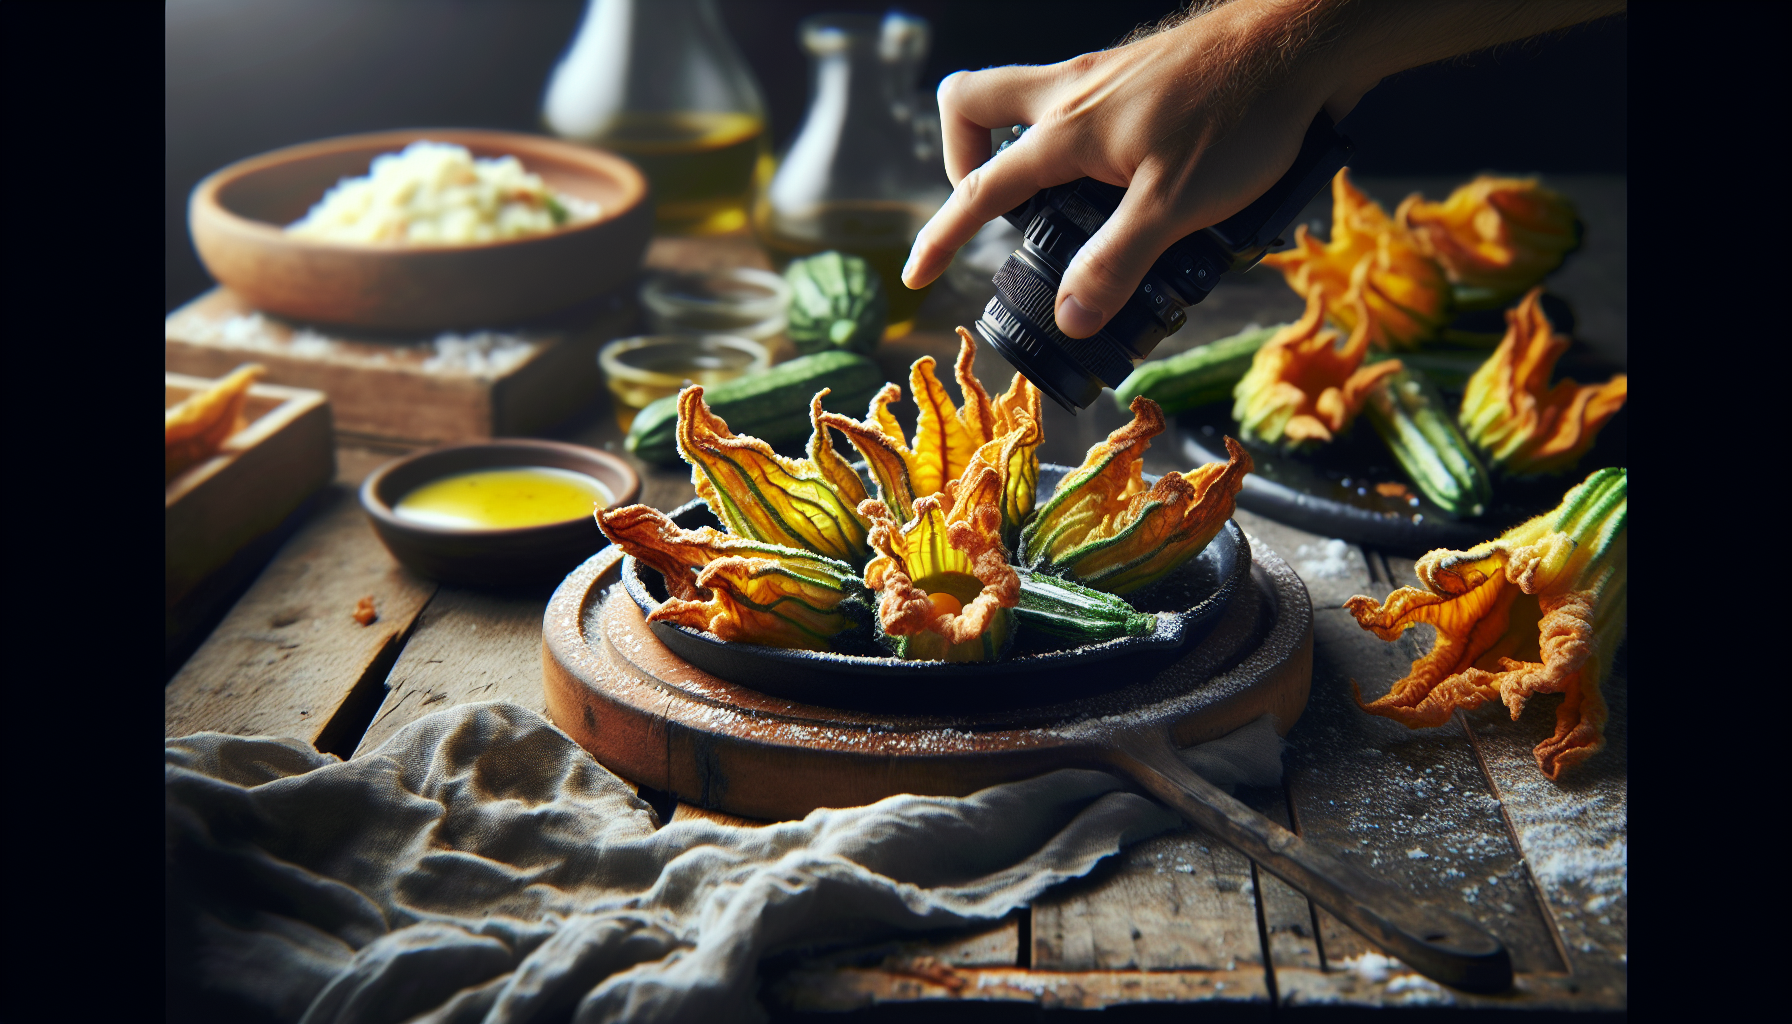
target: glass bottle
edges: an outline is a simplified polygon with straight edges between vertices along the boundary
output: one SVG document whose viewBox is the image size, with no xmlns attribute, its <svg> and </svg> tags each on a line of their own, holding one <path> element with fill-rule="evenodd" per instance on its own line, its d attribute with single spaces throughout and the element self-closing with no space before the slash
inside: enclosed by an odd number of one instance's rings
<svg viewBox="0 0 1792 1024">
<path fill-rule="evenodd" d="M 543 122 L 557 135 L 612 150 L 637 163 L 651 183 L 658 231 L 675 234 L 716 234 L 745 226 L 756 166 L 765 144 L 765 107 L 752 73 L 727 36 L 711 0 L 591 0 L 579 30 L 551 77 L 543 102 Z"/>
<path fill-rule="evenodd" d="M 914 124 L 913 80 L 926 47 L 925 33 L 914 32 L 916 19 L 895 15 L 881 22 L 875 15 L 817 15 L 802 21 L 798 37 L 812 58 L 811 100 L 803 125 L 779 163 L 777 171 L 754 198 L 754 231 L 780 269 L 794 258 L 832 249 L 859 255 L 878 271 L 890 297 L 890 323 L 885 338 L 906 335 L 927 290 L 908 290 L 899 279 L 916 234 L 950 194 L 950 186 L 936 155 L 929 162 Z M 906 103 L 911 114 L 899 116 Z"/>
</svg>

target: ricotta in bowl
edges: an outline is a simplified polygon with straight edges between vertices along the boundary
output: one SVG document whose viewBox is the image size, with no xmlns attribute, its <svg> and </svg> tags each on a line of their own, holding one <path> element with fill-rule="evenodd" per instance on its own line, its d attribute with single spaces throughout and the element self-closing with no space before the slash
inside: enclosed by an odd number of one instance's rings
<svg viewBox="0 0 1792 1024">
<path fill-rule="evenodd" d="M 303 218 L 285 228 L 290 235 L 322 241 L 427 246 L 489 242 L 548 233 L 569 224 L 595 219 L 602 212 L 599 204 L 549 190 L 540 177 L 525 170 L 517 157 L 476 158 L 463 146 L 418 140 L 399 152 L 374 157 L 367 176 L 339 180 Z"/>
</svg>

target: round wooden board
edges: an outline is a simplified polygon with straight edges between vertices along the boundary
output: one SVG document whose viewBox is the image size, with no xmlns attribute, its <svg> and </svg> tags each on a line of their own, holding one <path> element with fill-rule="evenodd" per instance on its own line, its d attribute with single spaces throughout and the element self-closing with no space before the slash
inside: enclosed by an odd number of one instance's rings
<svg viewBox="0 0 1792 1024">
<path fill-rule="evenodd" d="M 608 768 L 637 783 L 673 793 L 688 803 L 750 818 L 788 821 L 819 807 L 860 806 L 897 793 L 959 795 L 1066 766 L 1098 767 L 1109 761 L 1117 735 L 1162 730 L 1180 747 L 1217 738 L 1269 712 L 1284 735 L 1305 708 L 1312 675 L 1313 615 L 1305 586 L 1283 560 L 1258 543 L 1249 580 L 1208 638 L 1158 675 L 1069 702 L 956 716 L 922 716 L 841 710 L 794 703 L 721 680 L 678 659 L 649 631 L 642 614 L 617 584 L 620 553 L 608 547 L 566 578 L 549 604 L 544 622 L 544 689 L 550 718 Z"/>
</svg>

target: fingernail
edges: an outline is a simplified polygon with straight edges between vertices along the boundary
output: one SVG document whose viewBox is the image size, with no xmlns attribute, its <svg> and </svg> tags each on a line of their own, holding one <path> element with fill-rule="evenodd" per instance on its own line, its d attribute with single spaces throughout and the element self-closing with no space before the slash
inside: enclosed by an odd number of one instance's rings
<svg viewBox="0 0 1792 1024">
<path fill-rule="evenodd" d="M 900 276 L 905 283 L 912 278 L 916 271 L 919 261 L 919 255 L 918 250 L 911 250 L 911 254 L 905 264 Z"/>
<path fill-rule="evenodd" d="M 1055 313 L 1055 320 L 1060 330 L 1069 336 L 1078 338 L 1090 336 L 1100 328 L 1103 318 L 1101 313 L 1084 305 L 1073 295 L 1068 295 L 1058 306 Z"/>
</svg>

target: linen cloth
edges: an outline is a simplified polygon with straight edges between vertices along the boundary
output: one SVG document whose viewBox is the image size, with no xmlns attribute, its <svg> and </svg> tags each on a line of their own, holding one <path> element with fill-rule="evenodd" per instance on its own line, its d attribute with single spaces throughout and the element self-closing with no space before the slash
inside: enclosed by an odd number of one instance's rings
<svg viewBox="0 0 1792 1024">
<path fill-rule="evenodd" d="M 510 703 L 458 706 L 412 723 L 371 754 L 346 763 L 293 739 L 203 733 L 165 741 L 167 991 L 168 1020 L 359 1022 L 729 1021 L 765 1019 L 756 997 L 758 960 L 773 952 L 997 920 L 1130 843 L 1178 826 L 1179 818 L 1104 772 L 1066 769 L 957 798 L 895 796 L 865 807 L 817 810 L 801 820 L 751 828 L 694 819 L 661 827 L 648 803 L 540 715 Z M 1216 785 L 1279 783 L 1281 743 L 1268 717 L 1183 755 Z"/>
</svg>

